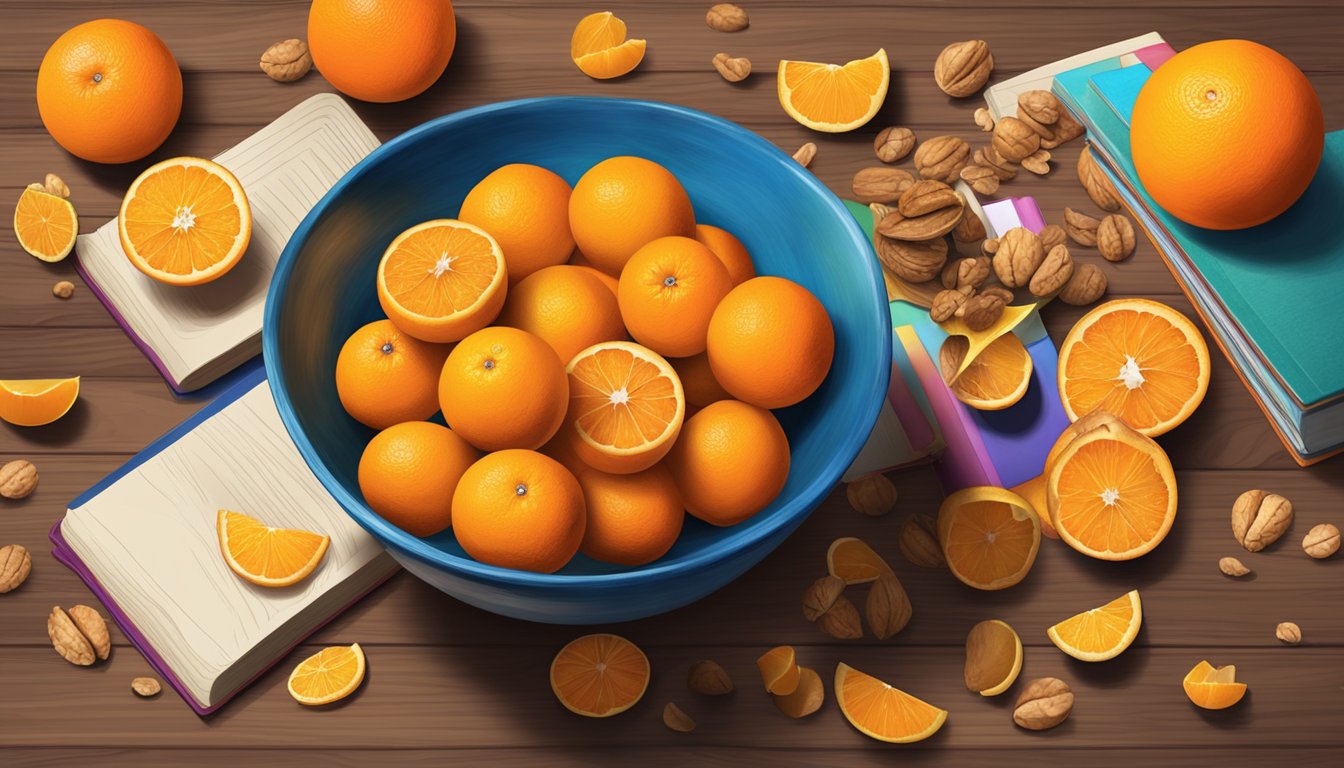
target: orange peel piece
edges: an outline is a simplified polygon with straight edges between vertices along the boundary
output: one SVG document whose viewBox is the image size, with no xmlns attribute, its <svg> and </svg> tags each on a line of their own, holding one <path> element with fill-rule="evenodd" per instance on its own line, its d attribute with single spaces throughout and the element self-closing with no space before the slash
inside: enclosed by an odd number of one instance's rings
<svg viewBox="0 0 1344 768">
<path fill-rule="evenodd" d="M 866 543 L 856 537 L 845 537 L 834 540 L 827 551 L 827 566 L 830 574 L 844 580 L 847 585 L 867 583 L 877 580 L 881 575 L 894 573 L 889 564 Z"/>
<path fill-rule="evenodd" d="M 757 662 L 766 691 L 774 695 L 787 696 L 796 692 L 800 682 L 800 668 L 796 661 L 796 654 L 793 646 L 777 646 L 759 657 Z"/>
</svg>

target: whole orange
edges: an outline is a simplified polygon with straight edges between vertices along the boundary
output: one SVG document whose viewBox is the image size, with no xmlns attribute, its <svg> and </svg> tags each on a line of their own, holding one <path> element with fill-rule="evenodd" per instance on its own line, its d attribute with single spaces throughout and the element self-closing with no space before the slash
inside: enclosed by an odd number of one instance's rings
<svg viewBox="0 0 1344 768">
<path fill-rule="evenodd" d="M 716 380 L 734 397 L 761 407 L 773 409 L 795 404 L 806 398 L 819 387 L 829 371 L 834 353 L 834 329 L 825 308 L 812 294 L 800 285 L 784 278 L 765 276 L 751 279 L 734 288 L 716 308 L 708 328 L 707 343 L 708 358 Z"/>
<path fill-rule="evenodd" d="M 719 383 L 715 377 L 709 363 L 707 353 L 703 353 L 688 357 L 670 359 L 669 362 L 677 373 L 681 381 L 688 406 L 702 407 L 716 401 L 728 399 L 732 397 Z"/>
<path fill-rule="evenodd" d="M 618 282 L 617 278 L 586 263 L 582 263 L 576 258 L 570 260 L 569 265 L 577 269 L 583 270 L 587 273 L 592 275 L 600 280 L 605 287 L 607 287 L 614 297 L 617 295 L 618 287 Z"/>
<path fill-rule="evenodd" d="M 314 65 L 334 87 L 351 97 L 369 102 L 394 102 L 412 98 L 427 89 L 441 76 L 453 53 L 456 40 L 455 16 L 450 0 L 313 0 L 308 18 L 308 42 Z"/>
<path fill-rule="evenodd" d="M 374 437 L 365 448 L 358 466 L 358 482 L 366 503 L 376 512 L 391 523 L 416 536 L 430 536 L 450 526 L 453 494 L 462 475 L 479 457 L 476 451 L 463 439 L 444 426 L 424 421 L 409 421 L 389 427 Z"/>
<path fill-rule="evenodd" d="M 551 345 L 563 363 L 567 363 L 577 352 L 600 342 L 625 339 L 626 335 L 616 297 L 589 269 L 567 265 L 545 267 L 532 274 L 510 289 L 504 309 L 496 323 L 517 328 L 533 333 Z"/>
<path fill-rule="evenodd" d="M 513 449 L 489 454 L 472 465 L 461 478 L 452 499 L 452 518 L 457 539 L 467 553 L 478 561 L 497 566 L 552 574 L 564 566 L 578 550 L 586 529 L 585 499 L 578 481 L 561 463 L 534 451 Z"/>
<path fill-rule="evenodd" d="M 353 418 L 374 429 L 384 429 L 400 422 L 425 420 L 439 410 L 438 383 L 443 364 L 452 347 L 422 341 L 402 332 L 389 320 L 384 319 L 364 325 L 349 337 L 339 352 L 335 368 L 335 379 L 338 396 L 344 408 Z"/>
<path fill-rule="evenodd" d="M 787 437 L 774 415 L 768 410 L 735 400 L 722 400 L 706 406 L 685 422 L 679 437 L 668 457 L 668 463 L 689 513 L 706 522 L 720 526 L 734 525 L 754 515 L 776 498 L 784 486 L 789 471 L 790 453 Z"/>
<path fill-rule="evenodd" d="M 553 437 L 564 419 L 568 407 L 569 387 L 565 368 L 551 346 L 537 336 L 515 328 L 496 326 L 477 331 L 458 343 L 443 365 L 438 387 L 439 403 L 448 426 L 476 447 L 487 452 L 510 448 L 538 449 Z"/>
<path fill-rule="evenodd" d="M 626 262 L 638 249 L 657 238 L 674 235 L 693 237 L 695 233 L 694 211 L 687 193 L 672 173 L 662 166 L 647 159 L 629 156 L 618 156 L 601 161 L 586 172 L 575 185 L 569 204 L 569 220 L 574 239 L 586 259 L 594 266 L 613 275 L 619 275 Z"/>
<path fill-rule="evenodd" d="M 496 169 L 475 185 L 463 201 L 457 218 L 480 227 L 492 235 L 503 249 L 510 287 L 541 268 L 566 263 L 574 249 L 574 241 L 570 231 L 568 210 L 571 187 L 560 176 L 540 166 L 525 164 L 509 164 Z"/>
<path fill-rule="evenodd" d="M 589 468 L 578 476 L 587 508 L 587 526 L 579 551 L 593 559 L 628 566 L 644 565 L 661 557 L 672 547 L 681 531 L 685 515 L 680 493 L 668 469 L 660 463 L 641 472 L 632 474 L 610 474 Z"/>
<path fill-rule="evenodd" d="M 1324 126 L 1321 104 L 1308 79 L 1290 60 L 1266 46 L 1244 40 L 1222 40 L 1197 45 L 1179 53 L 1156 69 L 1142 88 L 1132 111 L 1130 142 L 1135 168 L 1145 189 L 1157 204 L 1174 216 L 1194 226 L 1219 230 L 1241 229 L 1264 223 L 1288 209 L 1306 189 L 1315 173 L 1323 152 Z"/>
<path fill-rule="evenodd" d="M 733 285 L 737 285 L 756 276 L 751 256 L 743 244 L 733 235 L 722 228 L 705 224 L 698 224 L 696 228 L 695 239 L 710 249 L 720 260 L 727 269 Z"/>
<path fill-rule="evenodd" d="M 61 146 L 78 157 L 100 163 L 125 163 L 143 158 L 159 147 L 172 131 L 180 115 L 183 98 L 182 77 L 175 58 L 159 37 L 138 23 L 115 19 L 101 19 L 77 25 L 60 36 L 49 48 L 40 65 L 36 87 L 39 112 L 46 129 Z"/>
<path fill-rule="evenodd" d="M 705 351 L 707 330 L 716 307 L 732 288 L 731 280 L 725 267 L 708 248 L 690 237 L 670 236 L 651 241 L 632 255 L 621 272 L 618 288 L 618 300 L 622 318 L 632 337 L 641 344 L 666 357 L 686 357 Z"/>
</svg>

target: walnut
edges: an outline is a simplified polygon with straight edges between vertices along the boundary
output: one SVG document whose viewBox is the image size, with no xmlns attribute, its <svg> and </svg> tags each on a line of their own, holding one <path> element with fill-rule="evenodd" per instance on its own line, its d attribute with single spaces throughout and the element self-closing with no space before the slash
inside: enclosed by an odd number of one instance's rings
<svg viewBox="0 0 1344 768">
<path fill-rule="evenodd" d="M 1127 259 L 1134 251 L 1136 244 L 1135 231 L 1132 224 L 1128 218 L 1120 214 L 1109 214 L 1101 220 L 1096 231 L 1096 243 L 1101 255 L 1109 261 L 1118 262 Z"/>
<path fill-rule="evenodd" d="M 983 241 L 987 234 L 983 221 L 972 211 L 967 210 L 962 219 L 952 233 L 953 239 L 960 243 L 973 243 Z"/>
<path fill-rule="evenodd" d="M 987 82 L 994 65 L 994 60 L 987 43 L 982 40 L 971 40 L 950 44 L 938 55 L 934 68 L 935 82 L 944 93 L 959 98 L 971 96 L 980 90 Z"/>
<path fill-rule="evenodd" d="M 964 291 L 953 289 L 944 289 L 934 296 L 929 316 L 936 322 L 941 323 L 953 318 L 958 310 L 968 301 L 968 296 Z"/>
<path fill-rule="evenodd" d="M 867 167 L 857 172 L 852 183 L 852 191 L 857 201 L 864 203 L 895 203 L 904 191 L 914 184 L 915 177 L 907 171 L 901 169 L 884 167 Z"/>
<path fill-rule="evenodd" d="M 1000 184 L 1000 179 L 996 170 L 990 167 L 982 165 L 969 165 L 961 169 L 959 176 L 964 181 L 976 192 L 982 195 L 989 196 L 993 195 L 998 191 Z"/>
<path fill-rule="evenodd" d="M 1016 227 L 1009 230 L 1001 237 L 998 249 L 994 255 L 992 262 L 996 274 L 1003 285 L 1009 288 L 1023 287 L 1028 284 L 1032 276 L 1045 258 L 1044 250 L 1038 235 L 1023 227 Z"/>
<path fill-rule="evenodd" d="M 312 58 L 307 45 L 303 40 L 292 38 L 273 44 L 261 56 L 259 66 L 271 79 L 280 82 L 294 82 L 305 76 L 312 69 Z"/>
<path fill-rule="evenodd" d="M 1294 513 L 1292 503 L 1281 495 L 1256 489 L 1244 492 L 1235 500 L 1232 511 L 1232 526 L 1234 537 L 1249 552 L 1258 552 L 1277 541 L 1292 524 Z"/>
<path fill-rule="evenodd" d="M 1017 101 L 1019 115 L 1025 114 L 1041 124 L 1052 125 L 1057 122 L 1064 109 L 1055 95 L 1048 90 L 1030 90 L 1019 94 Z"/>
<path fill-rule="evenodd" d="M 722 52 L 715 54 L 711 64 L 727 82 L 740 82 L 750 75 L 752 68 L 750 60 L 744 57 L 733 57 L 726 53 Z"/>
<path fill-rule="evenodd" d="M 967 164 L 970 154 L 969 146 L 963 139 L 953 136 L 941 136 L 921 142 L 914 155 L 914 164 L 919 174 L 926 179 L 934 179 L 950 184 L 955 183 L 962 168 Z"/>
<path fill-rule="evenodd" d="M 879 235 L 876 239 L 876 251 L 880 261 L 897 276 L 912 283 L 924 283 L 938 276 L 947 259 L 947 241 L 941 238 L 925 241 L 911 242 L 893 239 Z"/>
<path fill-rule="evenodd" d="M 895 163 L 905 158 L 913 150 L 917 140 L 915 133 L 908 128 L 897 126 L 890 126 L 879 132 L 874 140 L 874 151 L 879 160 L 886 163 Z"/>
<path fill-rule="evenodd" d="M 1042 298 L 1052 295 L 1061 289 L 1072 276 L 1074 269 L 1073 260 L 1066 245 L 1060 244 L 1050 249 L 1041 265 L 1031 277 L 1028 287 L 1032 295 Z"/>
<path fill-rule="evenodd" d="M 1104 273 L 1096 266 L 1092 264 L 1083 264 L 1075 267 L 1073 275 L 1065 285 L 1058 295 L 1059 299 L 1066 304 L 1081 306 L 1090 304 L 1096 301 L 1105 293 L 1107 286 L 1107 280 Z"/>
<path fill-rule="evenodd" d="M 739 6 L 729 3 L 720 3 L 711 7 L 706 14 L 706 22 L 709 27 L 717 31 L 730 33 L 746 29 L 749 25 L 749 18 L 746 12 Z"/>
<path fill-rule="evenodd" d="M 1078 158 L 1077 173 L 1080 181 L 1089 196 L 1097 206 L 1109 212 L 1120 211 L 1121 205 L 1118 193 L 1104 173 L 1097 165 L 1089 147 L 1084 149 Z"/>
<path fill-rule="evenodd" d="M 989 167 L 1002 182 L 1015 178 L 1017 171 L 1017 165 L 1000 155 L 993 147 L 989 146 L 975 151 L 973 158 L 974 164 Z"/>
<path fill-rule="evenodd" d="M 1047 252 L 1055 246 L 1065 244 L 1066 238 L 1065 230 L 1060 226 L 1056 224 L 1051 224 L 1044 227 L 1041 231 L 1037 233 L 1042 242 L 1043 246 Z"/>
<path fill-rule="evenodd" d="M 1094 217 L 1066 207 L 1064 213 L 1065 223 L 1064 227 L 1070 238 L 1080 245 L 1092 247 L 1097 245 L 1097 232 L 1101 222 Z"/>
<path fill-rule="evenodd" d="M 1003 158 L 1012 162 L 1020 162 L 1040 149 L 1040 136 L 1024 123 L 1015 117 L 1008 116 L 998 120 L 992 135 L 992 147 Z"/>
<path fill-rule="evenodd" d="M 979 288 L 984 284 L 992 270 L 990 258 L 984 256 L 963 258 L 949 263 L 951 270 L 945 269 L 942 282 L 945 288 L 965 289 L 970 288 Z"/>
<path fill-rule="evenodd" d="M 1006 303 L 1001 296 L 989 293 L 982 293 L 971 297 L 961 308 L 962 318 L 968 328 L 974 331 L 983 331 L 994 325 L 1001 317 L 1006 307 Z"/>
</svg>

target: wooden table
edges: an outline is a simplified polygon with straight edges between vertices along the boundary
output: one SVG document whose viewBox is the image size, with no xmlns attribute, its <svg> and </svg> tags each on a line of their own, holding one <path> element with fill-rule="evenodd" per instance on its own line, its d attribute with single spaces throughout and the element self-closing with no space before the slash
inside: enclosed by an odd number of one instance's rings
<svg viewBox="0 0 1344 768">
<path fill-rule="evenodd" d="M 403 574 L 349 611 L 213 718 L 199 719 L 170 691 L 151 701 L 134 698 L 128 682 L 150 668 L 118 632 L 110 664 L 77 670 L 53 653 L 43 627 L 49 607 L 92 600 L 80 581 L 51 558 L 45 536 L 70 499 L 202 404 L 175 398 L 66 263 L 48 266 L 24 255 L 7 229 L 0 237 L 0 378 L 83 375 L 81 402 L 62 422 L 39 430 L 0 426 L 0 462 L 26 457 L 39 465 L 42 486 L 27 501 L 0 503 L 0 543 L 21 542 L 34 552 L 34 575 L 20 590 L 0 597 L 0 764 L 267 764 L 720 765 L 841 766 L 905 760 L 929 765 L 1010 764 L 1325 765 L 1343 744 L 1344 559 L 1310 562 L 1297 543 L 1316 522 L 1343 523 L 1340 460 L 1303 470 L 1293 464 L 1223 357 L 1215 354 L 1209 397 L 1193 419 L 1161 440 L 1178 469 L 1182 511 L 1169 539 L 1153 555 L 1122 565 L 1089 560 L 1049 540 L 1027 581 L 1003 593 L 973 592 L 945 573 L 913 569 L 895 551 L 902 514 L 935 511 L 942 494 L 929 468 L 892 474 L 901 496 L 897 515 L 866 519 L 834 492 L 798 533 L 745 577 L 700 603 L 665 616 L 610 628 L 645 647 L 655 670 L 648 694 L 636 708 L 614 720 L 588 720 L 566 713 L 548 691 L 547 668 L 554 651 L 582 630 L 522 623 L 469 608 Z M 600 3 L 459 0 L 457 51 L 444 78 L 425 95 L 403 104 L 355 106 L 383 140 L 434 116 L 496 100 L 560 93 L 660 98 L 738 120 L 790 152 L 807 140 L 819 144 L 814 172 L 841 194 L 858 168 L 875 164 L 870 145 L 875 130 L 899 122 L 926 137 L 952 132 L 982 143 L 971 116 L 979 100 L 948 100 L 932 85 L 932 62 L 944 44 L 974 37 L 991 41 L 999 80 L 1062 56 L 1155 29 L 1180 49 L 1206 39 L 1249 37 L 1277 48 L 1306 70 L 1321 95 L 1328 126 L 1344 127 L 1344 65 L 1338 42 L 1344 9 L 1336 0 L 1295 0 L 1292 7 L 1250 0 L 1135 0 L 1119 3 L 948 0 L 940 3 L 864 0 L 747 2 L 752 27 L 732 36 L 705 28 L 706 1 L 615 3 L 634 35 L 649 38 L 649 54 L 637 74 L 612 82 L 591 82 L 569 63 L 566 46 L 575 21 Z M 153 28 L 175 52 L 184 72 L 186 100 L 179 128 L 156 156 L 218 153 L 312 94 L 331 90 L 316 72 L 295 85 L 272 84 L 255 66 L 259 53 L 277 39 L 304 35 L 307 3 L 298 0 L 154 1 L 7 0 L 0 5 L 0 183 L 5 201 L 50 170 L 69 182 L 86 232 L 112 217 L 126 185 L 149 161 L 111 168 L 79 162 L 56 146 L 42 128 L 33 99 L 35 70 L 48 44 L 73 24 L 102 14 L 132 19 Z M 952 711 L 946 727 L 928 742 L 902 747 L 872 742 L 847 725 L 830 696 L 821 712 L 803 721 L 787 720 L 761 691 L 753 659 L 769 646 L 788 643 L 828 681 L 838 660 L 866 670 Z M 890 558 L 916 606 L 911 626 L 893 641 L 834 642 L 800 616 L 800 593 L 824 570 L 827 545 L 843 535 L 861 536 Z M 892 89 L 882 113 L 866 129 L 839 136 L 813 134 L 784 116 L 775 98 L 773 70 L 779 57 L 841 62 L 870 54 L 883 45 L 892 57 Z M 1012 622 L 1027 644 L 1024 677 L 1062 676 L 1078 693 L 1072 719 L 1050 733 L 1030 734 L 1011 724 L 1011 704 L 1022 684 L 992 700 L 965 691 L 961 674 L 965 633 L 976 622 L 994 616 Z M 1137 586 L 1147 615 L 1136 645 L 1116 660 L 1095 666 L 1072 661 L 1048 643 L 1046 626 Z M 357 695 L 327 712 L 302 709 L 286 696 L 284 680 L 293 664 L 324 644 L 360 642 L 369 655 L 370 677 Z M 1252 487 L 1274 489 L 1295 501 L 1299 520 L 1282 542 L 1259 555 L 1242 553 L 1229 533 L 1229 508 L 1238 493 Z M 1197 711 L 1183 697 L 1180 678 L 1206 656 L 1217 664 L 1235 663 L 1252 692 L 1235 710 Z M 1143 295 L 1192 311 L 1146 241 L 1128 263 L 1103 265 L 1114 296 Z M 1073 174 L 1077 143 L 1056 153 L 1057 170 L 1045 179 L 1021 173 L 1004 191 L 1037 196 L 1049 220 L 1059 222 L 1065 205 L 1092 209 Z M 716 700 L 696 697 L 685 688 L 687 666 L 703 657 L 721 661 L 738 683 L 736 694 Z M 737 87 L 721 80 L 708 62 L 720 50 L 751 58 L 758 72 Z M 674 699 L 699 722 L 694 734 L 673 733 L 660 723 L 663 704 Z M 1044 312 L 1051 335 L 1060 340 L 1082 310 L 1053 305 Z M 1256 575 L 1236 582 L 1218 573 L 1218 557 L 1239 554 Z M 1273 635 L 1282 619 L 1301 623 L 1304 644 L 1286 648 Z M 51 285 L 62 278 L 77 282 L 72 300 L 53 299 Z"/>
</svg>

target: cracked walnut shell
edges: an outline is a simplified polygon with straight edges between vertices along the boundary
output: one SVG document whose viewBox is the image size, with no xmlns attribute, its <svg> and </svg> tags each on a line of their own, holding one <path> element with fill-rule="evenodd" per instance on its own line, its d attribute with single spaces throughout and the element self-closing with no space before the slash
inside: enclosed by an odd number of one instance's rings
<svg viewBox="0 0 1344 768">
<path fill-rule="evenodd" d="M 1258 552 L 1277 541 L 1291 525 L 1293 520 L 1293 507 L 1290 501 L 1280 495 L 1256 489 L 1244 492 L 1234 502 L 1231 520 L 1234 537 L 1247 551 Z"/>
</svg>

